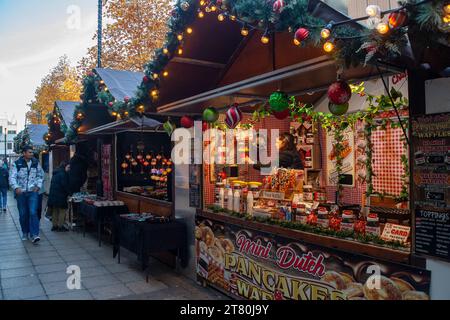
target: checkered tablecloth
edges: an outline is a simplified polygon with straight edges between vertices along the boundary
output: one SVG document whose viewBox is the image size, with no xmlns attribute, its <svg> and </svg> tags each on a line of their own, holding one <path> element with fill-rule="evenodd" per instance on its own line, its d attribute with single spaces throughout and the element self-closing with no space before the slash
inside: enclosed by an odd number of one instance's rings
<svg viewBox="0 0 450 320">
<path fill-rule="evenodd" d="M 402 178 L 403 172 L 403 166 L 401 162 L 401 156 L 406 152 L 403 146 L 403 141 L 401 140 L 403 133 L 401 128 L 397 128 L 393 129 L 388 126 L 386 130 L 375 130 L 372 132 L 373 154 L 373 165 L 372 165 L 374 173 L 373 182 L 374 192 L 385 193 L 398 196 L 400 193 L 404 182 Z"/>
</svg>

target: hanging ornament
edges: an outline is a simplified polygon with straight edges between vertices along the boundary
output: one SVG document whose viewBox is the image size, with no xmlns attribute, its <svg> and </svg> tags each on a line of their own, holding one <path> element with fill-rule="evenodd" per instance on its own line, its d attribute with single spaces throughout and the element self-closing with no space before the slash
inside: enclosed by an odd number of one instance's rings
<svg viewBox="0 0 450 320">
<path fill-rule="evenodd" d="M 121 167 L 123 170 L 123 172 L 121 173 L 126 174 L 126 170 L 129 166 L 127 162 L 124 161 L 121 165 Z"/>
<path fill-rule="evenodd" d="M 237 105 L 234 105 L 227 110 L 226 115 L 225 123 L 230 129 L 234 129 L 240 122 L 241 121 L 243 116 L 242 113 Z"/>
<path fill-rule="evenodd" d="M 109 107 L 113 107 L 114 103 L 113 102 L 109 102 L 108 105 Z"/>
<path fill-rule="evenodd" d="M 144 161 L 143 164 L 145 167 L 148 167 L 150 163 L 148 161 Z"/>
<path fill-rule="evenodd" d="M 163 125 L 163 127 L 166 133 L 170 136 L 171 136 L 173 132 L 176 128 L 175 124 L 169 120 L 167 120 Z"/>
<path fill-rule="evenodd" d="M 408 18 L 407 12 L 405 10 L 401 10 L 399 11 L 398 11 L 390 13 L 388 17 L 389 25 L 392 28 L 400 28 L 406 25 Z"/>
<path fill-rule="evenodd" d="M 377 31 L 382 35 L 387 34 L 389 31 L 389 25 L 385 22 L 380 22 L 376 27 Z"/>
<path fill-rule="evenodd" d="M 147 159 L 145 160 L 149 160 L 148 161 L 152 159 L 152 156 L 149 154 L 147 154 L 145 158 Z"/>
<path fill-rule="evenodd" d="M 279 91 L 272 93 L 269 99 L 269 104 L 271 108 L 271 110 L 275 112 L 279 112 L 283 111 L 287 109 L 289 105 L 289 99 L 287 94 L 283 92 Z"/>
<path fill-rule="evenodd" d="M 148 81 L 150 80 L 148 76 L 144 76 L 143 78 L 143 82 L 146 83 L 150 82 Z"/>
<path fill-rule="evenodd" d="M 185 1 L 181 3 L 181 9 L 184 11 L 188 11 L 190 6 L 190 4 L 186 1 Z"/>
<path fill-rule="evenodd" d="M 285 5 L 283 0 L 276 0 L 273 5 L 273 11 L 277 13 L 279 13 L 283 10 Z"/>
<path fill-rule="evenodd" d="M 280 112 L 273 112 L 274 117 L 279 120 L 283 120 L 287 118 L 290 114 L 290 110 L 288 109 L 285 110 Z"/>
<path fill-rule="evenodd" d="M 341 115 L 345 114 L 348 110 L 349 106 L 349 103 L 348 102 L 343 104 L 334 104 L 330 102 L 328 107 L 330 112 L 334 115 L 338 116 Z"/>
<path fill-rule="evenodd" d="M 219 114 L 217 110 L 213 107 L 209 107 L 203 111 L 203 120 L 209 123 L 213 123 L 217 121 L 219 117 Z"/>
<path fill-rule="evenodd" d="M 190 128 L 194 126 L 194 120 L 189 116 L 183 116 L 180 121 L 182 127 L 189 129 Z"/>
<path fill-rule="evenodd" d="M 344 81 L 339 80 L 332 84 L 330 86 L 328 90 L 328 97 L 330 101 L 334 104 L 341 105 L 346 103 L 350 100 L 351 96 L 351 89 L 349 85 Z"/>
<path fill-rule="evenodd" d="M 295 33 L 295 39 L 300 42 L 306 40 L 308 38 L 309 34 L 309 30 L 308 30 L 305 28 L 299 28 Z"/>
<path fill-rule="evenodd" d="M 139 161 L 143 160 L 143 155 L 142 154 L 138 154 L 136 158 L 137 158 L 138 162 Z"/>
<path fill-rule="evenodd" d="M 129 96 L 125 96 L 124 98 L 124 102 L 127 103 L 129 102 L 130 98 Z"/>
</svg>

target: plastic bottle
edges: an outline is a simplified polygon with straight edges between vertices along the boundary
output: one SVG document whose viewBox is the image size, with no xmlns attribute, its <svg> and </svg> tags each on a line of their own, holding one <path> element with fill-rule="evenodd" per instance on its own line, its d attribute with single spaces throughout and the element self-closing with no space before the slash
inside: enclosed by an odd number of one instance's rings
<svg viewBox="0 0 450 320">
<path fill-rule="evenodd" d="M 230 211 L 234 210 L 233 209 L 233 193 L 231 187 L 229 187 L 227 191 L 227 209 Z"/>
<path fill-rule="evenodd" d="M 238 186 L 236 185 L 235 184 L 235 189 L 233 197 L 233 210 L 236 212 L 241 212 L 241 194 Z"/>
<path fill-rule="evenodd" d="M 253 192 L 249 190 L 247 196 L 247 215 L 251 217 L 253 217 L 253 207 L 254 205 L 253 200 L 254 202 Z"/>
<path fill-rule="evenodd" d="M 220 188 L 219 193 L 219 205 L 221 208 L 225 208 L 224 199 L 225 201 L 225 190 L 222 186 L 222 188 Z"/>
</svg>

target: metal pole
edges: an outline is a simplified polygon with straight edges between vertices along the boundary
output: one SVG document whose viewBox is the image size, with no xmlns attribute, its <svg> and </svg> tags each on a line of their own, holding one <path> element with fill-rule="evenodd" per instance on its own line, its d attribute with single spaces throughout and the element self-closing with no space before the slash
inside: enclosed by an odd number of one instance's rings
<svg viewBox="0 0 450 320">
<path fill-rule="evenodd" d="M 5 159 L 7 159 L 7 128 L 5 128 Z"/>
<path fill-rule="evenodd" d="M 98 60 L 97 67 L 100 68 L 102 67 L 101 59 L 102 51 L 102 18 L 103 0 L 98 0 Z"/>
</svg>

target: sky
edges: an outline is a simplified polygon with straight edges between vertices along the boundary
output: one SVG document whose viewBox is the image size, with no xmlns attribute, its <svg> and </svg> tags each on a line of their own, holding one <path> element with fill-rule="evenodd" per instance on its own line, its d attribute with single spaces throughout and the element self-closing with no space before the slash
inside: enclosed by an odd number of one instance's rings
<svg viewBox="0 0 450 320">
<path fill-rule="evenodd" d="M 20 131 L 24 126 L 25 114 L 28 110 L 27 104 L 33 99 L 35 91 L 41 80 L 57 62 L 59 57 L 67 54 L 73 66 L 87 53 L 87 48 L 96 43 L 92 39 L 97 27 L 97 0 L 0 0 L 0 114 L 8 113 L 9 119 L 14 115 L 18 122 Z"/>
</svg>

